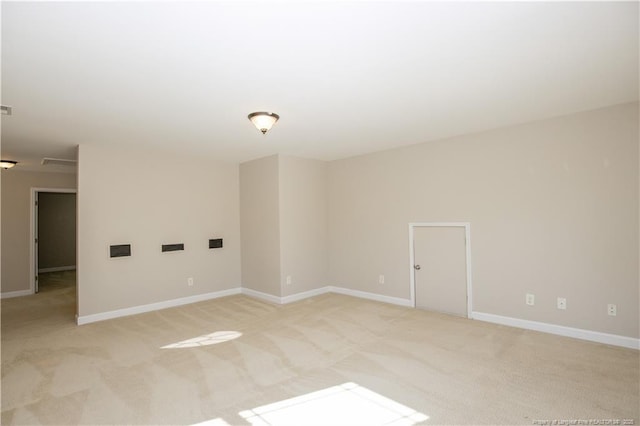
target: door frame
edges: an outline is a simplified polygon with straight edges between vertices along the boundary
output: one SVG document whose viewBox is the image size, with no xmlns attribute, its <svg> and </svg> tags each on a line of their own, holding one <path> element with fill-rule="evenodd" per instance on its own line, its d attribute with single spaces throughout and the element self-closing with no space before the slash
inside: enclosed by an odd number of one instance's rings
<svg viewBox="0 0 640 426">
<path fill-rule="evenodd" d="M 35 278 L 38 271 L 36 270 L 37 266 L 37 253 L 35 249 L 35 238 L 37 230 L 35 204 L 37 198 L 37 194 L 41 192 L 62 193 L 77 193 L 77 189 L 73 188 L 51 188 L 31 187 L 30 202 L 30 240 L 29 244 L 30 250 L 29 275 L 30 289 L 30 294 L 35 294 Z M 76 229 L 77 227 L 77 215 L 76 217 Z M 76 216 L 77 214 L 77 207 L 76 209 Z"/>
<path fill-rule="evenodd" d="M 420 227 L 463 227 L 465 231 L 465 249 L 466 271 L 467 297 L 467 319 L 473 319 L 472 290 L 471 248 L 470 233 L 470 222 L 413 222 L 409 224 L 409 257 L 410 279 L 410 294 L 411 306 L 415 308 L 416 304 L 416 288 L 415 271 L 414 267 L 415 263 L 414 246 L 414 229 Z"/>
</svg>

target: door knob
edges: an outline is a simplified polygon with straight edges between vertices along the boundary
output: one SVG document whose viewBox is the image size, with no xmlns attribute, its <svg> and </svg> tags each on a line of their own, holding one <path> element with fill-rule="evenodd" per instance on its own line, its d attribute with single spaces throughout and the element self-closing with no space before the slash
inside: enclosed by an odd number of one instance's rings
<svg viewBox="0 0 640 426">
<path fill-rule="evenodd" d="M 418 264 L 416 264 L 415 266 L 414 264 L 414 269 L 416 270 L 420 270 L 421 268 L 422 267 Z"/>
</svg>

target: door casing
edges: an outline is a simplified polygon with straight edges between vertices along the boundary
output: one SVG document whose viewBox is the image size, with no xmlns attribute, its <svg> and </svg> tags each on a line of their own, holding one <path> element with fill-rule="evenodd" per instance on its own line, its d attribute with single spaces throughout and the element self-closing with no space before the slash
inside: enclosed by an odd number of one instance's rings
<svg viewBox="0 0 640 426">
<path fill-rule="evenodd" d="M 472 279 L 471 258 L 470 222 L 413 222 L 409 224 L 409 250 L 410 290 L 411 306 L 416 307 L 416 286 L 415 271 L 414 267 L 415 263 L 414 242 L 414 229 L 417 227 L 463 227 L 465 230 L 465 246 L 466 274 L 467 296 L 467 318 L 472 319 L 473 317 Z"/>
</svg>

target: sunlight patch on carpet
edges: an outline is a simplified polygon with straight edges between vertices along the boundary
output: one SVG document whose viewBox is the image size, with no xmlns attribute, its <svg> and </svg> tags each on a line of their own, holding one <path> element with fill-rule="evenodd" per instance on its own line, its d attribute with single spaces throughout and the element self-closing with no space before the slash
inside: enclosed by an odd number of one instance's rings
<svg viewBox="0 0 640 426">
<path fill-rule="evenodd" d="M 216 419 L 211 419 L 206 421 L 195 424 L 190 425 L 192 426 L 232 426 L 221 418 L 214 418 Z"/>
<path fill-rule="evenodd" d="M 253 426 L 272 425 L 333 425 L 337 424 L 360 425 L 389 425 L 398 426 L 402 425 L 411 426 L 428 419 L 428 416 L 359 385 L 350 382 L 300 396 L 239 412 L 241 416 Z"/>
<path fill-rule="evenodd" d="M 238 338 L 243 334 L 236 331 L 219 331 L 205 335 L 204 335 L 160 347 L 163 349 L 189 348 L 207 346 L 225 342 Z"/>
</svg>

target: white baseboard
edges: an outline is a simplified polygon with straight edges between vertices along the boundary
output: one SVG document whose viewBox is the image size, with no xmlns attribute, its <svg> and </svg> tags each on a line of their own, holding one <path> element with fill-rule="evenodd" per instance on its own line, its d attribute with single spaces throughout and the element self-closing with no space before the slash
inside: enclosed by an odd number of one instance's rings
<svg viewBox="0 0 640 426">
<path fill-rule="evenodd" d="M 640 349 L 640 339 L 617 335 L 563 326 L 551 324 L 496 315 L 479 312 L 472 312 L 472 319 L 488 322 L 542 332 L 585 340 L 634 349 Z"/>
<path fill-rule="evenodd" d="M 245 295 L 259 299 L 269 302 L 277 304 L 282 304 L 280 297 L 248 288 L 242 287 L 241 290 L 241 294 Z"/>
<path fill-rule="evenodd" d="M 287 296 L 281 297 L 281 303 L 284 304 L 295 302 L 301 300 L 320 295 L 330 292 L 330 287 L 320 287 L 322 288 L 313 289 L 308 291 L 302 292 Z"/>
<path fill-rule="evenodd" d="M 173 307 L 238 294 L 242 294 L 276 304 L 287 304 L 330 292 L 407 307 L 412 307 L 411 300 L 334 286 L 327 286 L 283 297 L 273 295 L 244 287 L 225 290 L 122 309 L 84 316 L 77 316 L 77 324 L 79 325 Z M 558 335 L 634 349 L 640 349 L 640 339 L 569 327 L 478 312 L 472 312 L 472 319 Z M 1 293 L 2 298 L 23 296 L 32 294 L 30 290 L 24 290 L 11 292 Z"/>
<path fill-rule="evenodd" d="M 34 293 L 30 290 L 20 290 L 18 291 L 6 292 L 0 293 L 0 297 L 1 299 L 17 297 L 31 295 Z"/>
<path fill-rule="evenodd" d="M 143 313 L 157 310 L 179 306 L 208 300 L 232 295 L 241 294 L 241 288 L 233 288 L 231 289 L 214 292 L 191 296 L 138 306 L 110 311 L 89 315 L 76 317 L 77 324 L 81 325 L 104 320 Z"/>
<path fill-rule="evenodd" d="M 271 303 L 280 304 L 287 304 L 319 295 L 329 292 L 330 287 L 323 287 L 282 297 L 243 287 L 241 292 L 245 295 L 266 301 Z"/>
<path fill-rule="evenodd" d="M 410 300 L 356 290 L 333 286 L 327 286 L 283 297 L 273 295 L 244 287 L 242 289 L 242 294 L 276 304 L 286 304 L 327 293 L 331 292 L 365 299 L 409 307 L 412 305 Z"/>
<path fill-rule="evenodd" d="M 382 295 L 380 294 L 367 292 L 340 287 L 330 286 L 328 291 L 332 292 L 345 295 L 371 300 L 407 307 L 413 307 L 410 299 L 406 299 Z"/>
<path fill-rule="evenodd" d="M 76 265 L 70 265 L 68 266 L 54 267 L 38 269 L 39 274 L 40 273 L 55 272 L 72 270 L 76 270 Z"/>
<path fill-rule="evenodd" d="M 83 316 L 77 316 L 76 321 L 78 325 L 88 324 L 94 322 L 159 310 L 212 299 L 231 295 L 242 294 L 259 299 L 278 304 L 283 304 L 292 302 L 328 292 L 328 286 L 322 288 L 313 290 L 284 297 L 280 297 L 255 290 L 247 288 L 237 288 L 176 299 L 166 301 L 120 309 L 101 313 Z"/>
</svg>

